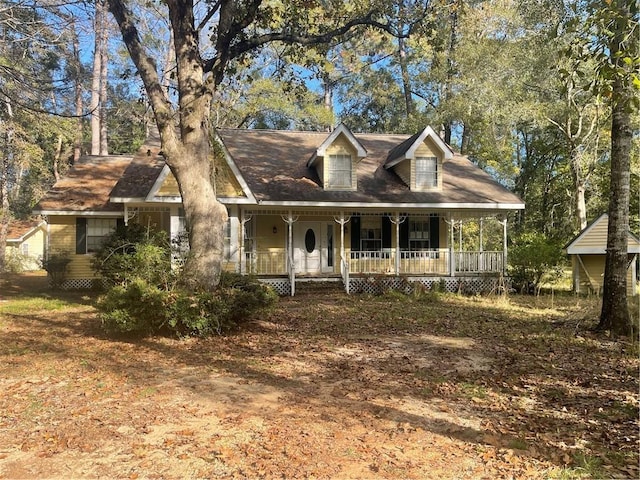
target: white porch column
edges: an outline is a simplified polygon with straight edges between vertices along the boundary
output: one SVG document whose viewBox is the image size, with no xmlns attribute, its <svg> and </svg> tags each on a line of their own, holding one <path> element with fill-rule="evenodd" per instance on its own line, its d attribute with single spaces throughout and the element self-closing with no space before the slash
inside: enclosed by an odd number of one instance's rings
<svg viewBox="0 0 640 480">
<path fill-rule="evenodd" d="M 170 210 L 170 231 L 169 233 L 171 241 L 175 239 L 182 233 L 180 230 L 180 206 L 172 206 Z M 129 225 L 128 224 L 128 220 L 134 216 L 129 217 L 129 213 L 127 209 L 125 212 L 125 224 Z"/>
<path fill-rule="evenodd" d="M 340 212 L 340 217 L 334 217 L 334 221 L 340 225 L 340 270 L 341 274 L 344 274 L 343 269 L 343 265 L 346 260 L 345 235 L 345 228 L 346 224 L 350 221 L 351 216 L 345 217 L 344 212 Z"/>
<path fill-rule="evenodd" d="M 231 206 L 228 208 L 229 212 L 230 232 L 229 247 L 229 261 L 235 265 L 234 270 L 236 273 L 240 273 L 241 251 L 241 244 L 239 244 L 241 225 L 239 215 L 240 215 L 238 206 Z"/>
<path fill-rule="evenodd" d="M 484 271 L 485 264 L 484 260 L 483 249 L 483 217 L 481 217 L 479 221 L 479 267 L 480 271 Z"/>
<path fill-rule="evenodd" d="M 295 267 L 294 263 L 293 240 L 293 224 L 297 221 L 299 217 L 294 217 L 291 211 L 289 211 L 287 216 L 280 216 L 283 220 L 288 226 L 288 244 L 287 267 L 289 275 L 291 291 L 291 296 L 295 296 Z"/>
<path fill-rule="evenodd" d="M 391 223 L 395 225 L 396 229 L 396 236 L 395 269 L 395 274 L 396 276 L 400 275 L 400 264 L 401 266 L 400 259 L 401 254 L 400 247 L 400 224 L 404 222 L 407 217 L 397 214 L 392 218 L 390 218 Z"/>
<path fill-rule="evenodd" d="M 504 220 L 501 222 L 503 226 L 503 274 L 506 275 L 507 271 L 507 217 L 505 216 Z"/>
<path fill-rule="evenodd" d="M 240 239 L 239 252 L 240 260 L 239 258 L 240 272 L 244 276 L 247 272 L 247 263 L 245 251 L 245 238 L 246 233 L 245 229 L 246 227 L 246 223 L 251 220 L 251 216 L 245 217 L 244 209 L 240 209 L 239 217 L 240 227 Z"/>
<path fill-rule="evenodd" d="M 346 224 L 350 221 L 351 216 L 345 217 L 344 212 L 340 211 L 340 217 L 334 217 L 334 221 L 340 225 L 340 273 L 342 277 L 345 284 L 345 290 L 348 295 L 350 293 L 349 276 L 349 263 L 346 258 L 345 237 L 345 228 Z"/>
<path fill-rule="evenodd" d="M 454 227 L 455 221 L 450 214 L 449 219 L 444 221 L 449 225 L 449 271 L 450 269 L 449 275 L 453 277 L 455 274 L 455 267 L 454 246 L 455 238 Z"/>
</svg>

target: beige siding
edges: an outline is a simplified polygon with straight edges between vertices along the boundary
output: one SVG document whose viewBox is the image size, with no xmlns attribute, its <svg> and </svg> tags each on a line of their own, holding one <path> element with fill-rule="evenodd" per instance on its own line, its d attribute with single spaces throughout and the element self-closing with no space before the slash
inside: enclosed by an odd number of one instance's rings
<svg viewBox="0 0 640 480">
<path fill-rule="evenodd" d="M 435 189 L 436 190 L 442 190 L 443 180 L 442 176 L 443 174 L 443 157 L 433 142 L 430 138 L 426 138 L 424 143 L 418 147 L 414 157 L 436 157 L 437 161 L 437 179 L 438 185 Z M 411 159 L 411 179 L 410 188 L 413 190 L 434 190 L 435 188 L 417 188 L 415 182 L 416 174 L 415 159 Z"/>
<path fill-rule="evenodd" d="M 226 162 L 218 162 L 216 165 L 216 187 L 217 195 L 221 197 L 242 197 L 244 194 L 240 185 L 235 176 Z"/>
<path fill-rule="evenodd" d="M 131 221 L 139 224 L 153 231 L 158 232 L 162 231 L 169 232 L 170 230 L 170 212 L 168 211 L 163 212 L 155 211 L 140 211 Z"/>
<path fill-rule="evenodd" d="M 347 155 L 351 156 L 352 162 L 352 174 L 351 179 L 352 181 L 351 190 L 357 190 L 357 151 L 343 134 L 340 134 L 335 140 L 330 147 L 327 148 L 325 152 L 325 156 L 322 161 L 323 165 L 322 171 L 318 170 L 319 175 L 322 173 L 321 179 L 325 188 L 331 188 L 328 184 L 329 169 L 327 163 L 330 155 Z"/>
<path fill-rule="evenodd" d="M 602 217 L 596 224 L 592 225 L 588 231 L 572 245 L 575 248 L 586 248 L 584 247 L 596 248 L 601 247 L 599 248 L 606 249 L 608 226 L 606 217 Z"/>
<path fill-rule="evenodd" d="M 573 256 L 572 261 L 572 265 L 574 269 L 574 283 L 577 279 L 578 284 L 573 289 L 581 293 L 596 292 L 602 293 L 606 258 L 605 255 L 587 255 L 583 254 Z M 632 265 L 630 265 L 627 272 L 627 294 L 631 296 L 634 292 L 634 282 Z M 629 263 L 632 259 L 634 255 L 629 255 Z"/>
<path fill-rule="evenodd" d="M 407 186 L 411 187 L 412 171 L 412 162 L 407 161 L 403 161 L 394 166 L 393 169 L 397 175 L 398 175 Z"/>
</svg>

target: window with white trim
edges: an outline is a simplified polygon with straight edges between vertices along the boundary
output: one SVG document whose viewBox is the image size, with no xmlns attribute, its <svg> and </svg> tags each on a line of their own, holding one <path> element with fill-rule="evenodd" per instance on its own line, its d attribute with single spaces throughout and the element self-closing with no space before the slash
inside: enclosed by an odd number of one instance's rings
<svg viewBox="0 0 640 480">
<path fill-rule="evenodd" d="M 370 217 L 364 216 L 361 221 L 360 237 L 361 247 L 361 251 L 382 251 L 382 238 L 381 217 L 373 216 Z"/>
<path fill-rule="evenodd" d="M 424 218 L 410 219 L 408 224 L 409 236 L 409 249 L 412 251 L 418 251 L 430 249 L 430 219 L 426 217 Z"/>
<path fill-rule="evenodd" d="M 29 246 L 28 242 L 23 242 L 21 246 L 21 249 L 22 255 L 27 256 L 29 255 Z"/>
<path fill-rule="evenodd" d="M 417 157 L 415 160 L 415 185 L 417 189 L 432 188 L 438 188 L 438 172 L 437 157 Z"/>
<path fill-rule="evenodd" d="M 226 223 L 224 233 L 223 257 L 225 261 L 229 261 L 231 258 L 231 217 L 229 217 Z"/>
<path fill-rule="evenodd" d="M 328 188 L 352 188 L 352 159 L 350 155 L 344 154 L 336 154 L 334 155 L 329 155 L 328 170 Z"/>
<path fill-rule="evenodd" d="M 116 229 L 117 221 L 115 218 L 89 218 L 87 221 L 87 230 L 86 245 L 88 253 L 97 251 L 102 245 L 105 239 Z"/>
</svg>

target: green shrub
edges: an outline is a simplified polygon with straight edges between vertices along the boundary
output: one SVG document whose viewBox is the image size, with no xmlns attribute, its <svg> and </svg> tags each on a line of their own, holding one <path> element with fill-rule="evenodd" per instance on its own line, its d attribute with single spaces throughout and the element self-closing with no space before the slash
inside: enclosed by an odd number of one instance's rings
<svg viewBox="0 0 640 480">
<path fill-rule="evenodd" d="M 113 285 L 125 285 L 134 279 L 143 279 L 152 284 L 167 287 L 174 279 L 174 272 L 171 267 L 171 247 L 165 232 L 151 232 L 144 227 L 137 224 L 131 224 L 127 226 L 119 226 L 105 241 L 99 250 L 95 253 L 92 263 L 93 268 L 106 280 Z"/>
<path fill-rule="evenodd" d="M 43 261 L 43 268 L 47 271 L 51 284 L 54 288 L 58 288 L 62 286 L 66 279 L 66 273 L 68 264 L 71 262 L 71 258 L 65 255 L 51 255 L 49 258 Z"/>
<path fill-rule="evenodd" d="M 532 293 L 538 289 L 543 278 L 551 280 L 557 279 L 562 275 L 563 265 L 566 261 L 562 251 L 561 245 L 540 233 L 533 232 L 520 235 L 514 240 L 509 252 L 509 271 L 514 287 L 524 293 Z"/>
<path fill-rule="evenodd" d="M 97 305 L 104 330 L 109 333 L 126 333 L 149 334 L 160 332 L 167 322 L 166 307 L 169 302 L 169 292 L 138 278 L 133 280 L 125 285 L 115 285 L 104 296 L 100 298 Z"/>
<path fill-rule="evenodd" d="M 138 278 L 123 285 L 118 285 L 110 289 L 98 302 L 98 308 L 103 327 L 108 333 L 132 333 L 146 335 L 160 333 L 181 336 L 202 336 L 225 333 L 252 318 L 254 313 L 271 305 L 276 301 L 277 295 L 272 289 L 254 279 L 237 275 L 223 274 L 220 287 L 215 292 L 190 292 L 177 287 L 170 290 L 153 285 L 142 279 Z"/>
</svg>

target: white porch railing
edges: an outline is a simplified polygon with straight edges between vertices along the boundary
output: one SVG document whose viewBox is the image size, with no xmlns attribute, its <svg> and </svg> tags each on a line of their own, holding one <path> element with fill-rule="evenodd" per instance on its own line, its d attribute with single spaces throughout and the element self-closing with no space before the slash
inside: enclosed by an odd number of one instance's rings
<svg viewBox="0 0 640 480">
<path fill-rule="evenodd" d="M 502 251 L 485 251 L 481 252 L 473 251 L 454 252 L 455 259 L 456 272 L 467 273 L 498 273 L 503 271 L 504 260 Z"/>
<path fill-rule="evenodd" d="M 349 272 L 358 274 L 369 273 L 391 274 L 395 272 L 395 252 L 389 251 L 352 251 L 349 255 Z"/>
<path fill-rule="evenodd" d="M 283 249 L 278 251 L 266 251 L 246 252 L 245 256 L 246 260 L 246 269 L 248 274 L 263 275 L 288 275 L 287 266 L 286 253 Z"/>
<path fill-rule="evenodd" d="M 450 251 L 446 249 L 434 249 L 422 251 L 400 251 L 399 274 L 404 275 L 450 275 Z M 347 258 L 341 261 L 341 274 L 344 281 L 347 274 L 388 274 L 392 275 L 396 273 L 396 250 L 387 250 L 385 251 L 353 251 L 347 254 Z M 503 272 L 504 260 L 502 251 L 457 251 L 454 252 L 455 274 L 462 273 L 498 273 Z M 245 252 L 246 273 L 260 275 L 290 275 L 287 265 L 286 251 L 282 250 L 269 251 Z"/>
<path fill-rule="evenodd" d="M 436 274 L 445 275 L 449 273 L 449 249 L 433 249 L 422 251 L 401 251 L 400 274 Z"/>
</svg>

